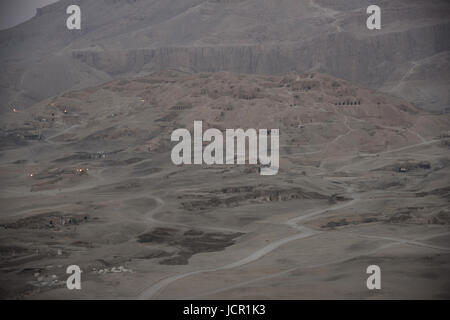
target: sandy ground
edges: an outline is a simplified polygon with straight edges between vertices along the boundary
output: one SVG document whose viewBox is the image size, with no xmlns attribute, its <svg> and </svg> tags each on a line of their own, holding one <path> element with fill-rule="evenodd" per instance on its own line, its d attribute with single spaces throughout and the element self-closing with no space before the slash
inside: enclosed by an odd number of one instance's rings
<svg viewBox="0 0 450 320">
<path fill-rule="evenodd" d="M 361 126 L 366 127 L 369 120 L 358 114 L 349 114 L 337 118 L 343 130 L 323 132 L 334 125 L 316 118 L 307 127 L 321 126 L 315 134 L 329 136 L 328 140 L 315 141 L 280 150 L 282 168 L 276 177 L 262 177 L 253 166 L 173 166 L 168 150 L 144 152 L 123 148 L 129 141 L 125 132 L 105 146 L 105 153 L 80 154 L 89 147 L 79 145 L 80 136 L 89 134 L 85 122 L 67 123 L 57 128 L 43 129 L 46 138 L 5 148 L 0 157 L 1 194 L 0 263 L 0 295 L 8 299 L 223 299 L 399 299 L 403 298 L 448 299 L 450 294 L 449 151 L 445 139 L 423 128 L 428 118 L 424 116 L 405 129 L 389 120 L 376 120 L 380 134 L 396 132 L 406 138 L 391 146 L 372 150 L 352 149 Z M 74 263 L 83 269 L 81 290 L 67 290 L 65 268 Z M 371 291 L 366 288 L 366 267 L 379 264 L 382 274 L 382 289 Z M 132 112 L 127 115 L 129 126 L 140 118 Z M 102 151 L 101 141 L 94 148 Z M 387 140 L 394 141 L 396 136 L 388 136 Z M 296 135 L 289 130 L 289 138 Z"/>
</svg>

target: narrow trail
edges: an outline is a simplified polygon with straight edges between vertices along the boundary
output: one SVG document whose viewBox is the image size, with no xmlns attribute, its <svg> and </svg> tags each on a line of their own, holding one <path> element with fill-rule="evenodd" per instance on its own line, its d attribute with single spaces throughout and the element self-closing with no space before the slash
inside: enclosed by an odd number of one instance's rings
<svg viewBox="0 0 450 320">
<path fill-rule="evenodd" d="M 378 127 L 390 130 L 397 131 L 406 131 L 413 135 L 414 135 L 419 139 L 421 143 L 427 142 L 427 141 L 423 136 L 418 133 L 414 131 L 409 128 L 402 128 L 390 126 L 388 126 L 377 124 Z M 354 118 L 354 120 L 358 121 L 362 121 L 361 120 Z"/>
<path fill-rule="evenodd" d="M 56 137 L 66 133 L 72 130 L 73 129 L 80 127 L 80 124 L 75 124 L 77 125 L 73 125 L 51 136 L 46 138 L 45 141 L 50 143 L 53 144 L 54 144 L 54 142 L 50 140 Z"/>
<path fill-rule="evenodd" d="M 430 144 L 440 140 L 428 140 L 424 138 L 421 134 L 415 131 L 410 128 L 403 128 L 381 125 L 376 125 L 382 128 L 390 130 L 402 131 L 406 131 L 415 136 L 421 141 L 419 143 L 403 147 L 396 149 L 384 151 L 380 153 L 370 154 L 364 154 L 367 156 L 375 156 L 379 154 L 384 154 L 391 153 L 404 150 L 418 146 Z M 349 118 L 355 121 L 360 122 L 365 122 L 365 121 L 354 117 L 345 115 L 344 118 L 344 124 L 348 130 L 348 131 L 343 134 L 337 136 L 331 141 L 325 144 L 325 148 L 316 151 L 304 152 L 293 153 L 284 155 L 286 157 L 308 155 L 323 153 L 326 153 L 331 145 L 337 142 L 338 140 L 356 130 L 350 127 L 348 123 Z M 324 164 L 327 162 L 328 158 L 324 158 L 319 168 L 323 168 Z M 315 124 L 319 125 L 323 125 L 323 123 L 309 123 L 305 125 Z"/>
<path fill-rule="evenodd" d="M 338 259 L 323 263 L 305 266 L 291 268 L 286 270 L 265 276 L 256 278 L 253 279 L 217 289 L 197 294 L 193 296 L 187 297 L 187 299 L 191 300 L 213 295 L 242 287 L 248 285 L 286 275 L 295 271 L 324 267 L 346 262 L 354 259 L 360 257 L 374 254 L 382 250 L 402 244 L 409 244 L 429 247 L 434 249 L 443 250 L 450 250 L 450 248 L 445 248 L 433 246 L 429 246 L 423 243 L 416 242 L 420 240 L 425 240 L 441 236 L 449 235 L 450 233 L 443 233 L 412 240 L 408 240 L 392 238 L 388 238 L 380 237 L 385 240 L 392 241 L 375 249 L 365 253 L 352 255 Z M 363 237 L 363 235 L 357 235 Z"/>
<path fill-rule="evenodd" d="M 370 161 L 376 156 L 388 154 L 406 150 L 411 149 L 416 147 L 430 145 L 438 142 L 442 140 L 435 139 L 431 139 L 433 140 L 427 140 L 427 141 L 411 145 L 381 152 L 379 153 L 373 154 L 369 159 L 365 159 L 362 161 Z M 334 171 L 338 172 L 350 166 L 355 165 L 353 164 L 347 164 L 340 167 L 338 168 Z M 364 162 L 359 162 L 362 163 Z"/>
<path fill-rule="evenodd" d="M 339 12 L 330 8 L 323 7 L 318 4 L 313 0 L 309 0 L 309 5 L 314 8 L 315 8 L 323 13 L 322 14 L 334 20 L 331 24 L 336 28 L 336 32 L 341 32 L 343 31 L 341 26 L 340 26 L 336 17 L 339 13 Z"/>
<path fill-rule="evenodd" d="M 369 235 L 357 235 L 360 237 L 370 239 L 375 239 L 391 241 L 401 244 L 406 244 L 423 247 L 439 250 L 444 251 L 450 251 L 450 248 L 447 247 L 437 246 L 425 243 L 419 242 L 416 240 L 401 239 L 401 238 L 388 237 Z M 450 234 L 450 233 L 447 233 L 438 235 L 439 236 L 446 235 Z"/>
<path fill-rule="evenodd" d="M 323 152 L 327 153 L 330 146 L 336 142 L 343 137 L 346 136 L 355 130 L 351 128 L 348 124 L 348 116 L 344 116 L 344 124 L 348 130 L 348 131 L 335 137 L 333 140 L 328 143 L 327 144 Z M 323 167 L 327 162 L 328 158 L 326 158 L 322 160 L 319 167 L 321 169 L 323 169 Z"/>
<path fill-rule="evenodd" d="M 328 212 L 343 209 L 354 205 L 358 202 L 367 200 L 361 195 L 364 193 L 355 193 L 351 187 L 346 188 L 347 193 L 351 195 L 352 200 L 325 208 L 311 210 L 305 214 L 293 218 L 286 221 L 282 224 L 298 231 L 298 233 L 276 240 L 265 246 L 256 250 L 248 256 L 231 263 L 216 267 L 203 269 L 175 275 L 163 279 L 155 283 L 141 293 L 138 298 L 142 300 L 153 299 L 166 288 L 177 281 L 198 274 L 218 271 L 236 268 L 255 261 L 274 251 L 283 245 L 298 240 L 314 236 L 323 232 L 310 229 L 300 223 Z M 254 279 L 234 285 L 205 293 L 202 293 L 190 298 L 196 298 L 228 290 L 259 281 L 266 280 L 286 274 L 299 269 L 310 268 L 329 265 L 345 261 L 362 255 L 359 254 L 333 261 L 306 267 L 297 267 L 274 274 Z M 402 244 L 424 247 L 444 251 L 450 251 L 450 248 L 438 246 L 421 242 L 419 240 L 425 240 L 426 238 L 409 240 L 391 237 L 376 236 L 360 234 L 352 234 L 355 236 L 371 239 L 378 239 L 392 242 L 373 250 L 374 253 L 385 248 Z M 432 235 L 427 237 L 428 238 L 433 238 L 441 235 Z M 363 255 L 372 254 L 370 252 Z M 446 232 L 444 235 L 450 234 Z"/>
<path fill-rule="evenodd" d="M 403 82 L 410 76 L 415 72 L 416 68 L 420 66 L 418 62 L 414 61 L 410 61 L 410 63 L 413 65 L 403 74 L 402 78 L 397 81 L 396 85 L 389 90 L 389 92 L 395 92 L 396 88 L 397 89 L 404 84 Z"/>
<path fill-rule="evenodd" d="M 341 204 L 337 204 L 323 209 L 315 209 L 308 213 L 291 219 L 283 223 L 284 224 L 298 231 L 298 233 L 277 240 L 259 249 L 258 249 L 248 256 L 231 263 L 218 267 L 198 270 L 171 276 L 161 280 L 155 283 L 140 294 L 138 298 L 142 300 L 152 299 L 157 294 L 176 281 L 190 276 L 208 272 L 212 272 L 230 269 L 242 266 L 255 261 L 270 253 L 283 245 L 293 241 L 310 237 L 320 233 L 303 225 L 297 224 L 300 222 L 315 216 L 320 215 L 326 212 L 337 210 L 353 205 L 356 202 L 360 200 L 359 196 L 351 192 L 354 200 Z"/>
</svg>

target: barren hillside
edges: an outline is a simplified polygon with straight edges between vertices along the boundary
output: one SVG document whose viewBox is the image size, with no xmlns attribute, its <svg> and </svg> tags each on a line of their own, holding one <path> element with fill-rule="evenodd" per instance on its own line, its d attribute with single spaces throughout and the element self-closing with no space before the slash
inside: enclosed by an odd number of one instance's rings
<svg viewBox="0 0 450 320">
<path fill-rule="evenodd" d="M 283 75 L 247 75 L 224 72 L 194 74 L 168 69 L 143 77 L 110 81 L 104 84 L 51 97 L 29 108 L 12 111 L 2 116 L 0 167 L 1 186 L 0 267 L 1 297 L 13 298 L 296 298 L 449 298 L 449 153 L 448 116 L 424 113 L 406 101 L 322 73 L 290 73 Z M 172 131 L 177 128 L 192 128 L 193 120 L 203 120 L 204 128 L 280 128 L 280 170 L 278 175 L 269 177 L 259 176 L 257 165 L 175 166 L 170 159 Z M 383 270 L 384 291 L 370 292 L 365 288 L 365 268 L 372 263 L 379 264 Z M 76 264 L 83 269 L 83 290 L 71 293 L 65 287 L 65 265 Z"/>
<path fill-rule="evenodd" d="M 116 78 L 127 77 L 170 68 L 196 72 L 229 71 L 242 73 L 279 74 L 290 72 L 323 72 L 364 85 L 400 95 L 424 109 L 432 111 L 442 111 L 448 108 L 448 78 L 428 60 L 438 55 L 449 55 L 449 3 L 444 0 L 417 0 L 375 1 L 382 9 L 382 30 L 370 32 L 366 27 L 366 8 L 374 1 L 322 0 L 178 0 L 172 1 L 150 0 L 108 0 L 100 1 L 86 0 L 78 2 L 82 9 L 82 31 L 68 31 L 65 26 L 65 8 L 74 1 L 62 0 L 39 10 L 35 18 L 14 28 L 0 32 L 1 99 L 3 103 L 0 112 L 4 112 L 12 106 L 26 107 L 45 98 L 70 90 L 96 85 Z M 413 76 L 427 84 L 425 88 L 411 95 L 411 84 L 414 88 Z M 444 68 L 449 68 L 447 57 Z"/>
</svg>

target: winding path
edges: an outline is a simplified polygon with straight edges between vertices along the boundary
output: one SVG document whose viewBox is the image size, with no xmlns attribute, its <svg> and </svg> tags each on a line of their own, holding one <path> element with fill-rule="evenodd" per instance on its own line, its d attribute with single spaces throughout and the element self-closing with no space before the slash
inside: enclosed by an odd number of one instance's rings
<svg viewBox="0 0 450 320">
<path fill-rule="evenodd" d="M 207 272 L 212 272 L 234 268 L 242 266 L 255 261 L 270 253 L 283 245 L 293 241 L 313 236 L 320 233 L 297 223 L 324 213 L 330 211 L 338 210 L 352 205 L 357 201 L 359 201 L 359 196 L 353 194 L 354 198 L 350 201 L 342 204 L 338 204 L 322 209 L 316 209 L 307 214 L 296 217 L 285 222 L 283 224 L 295 229 L 300 232 L 293 235 L 291 235 L 275 241 L 257 250 L 248 256 L 237 261 L 221 266 L 213 268 L 199 270 L 171 276 L 155 283 L 140 294 L 138 298 L 141 300 L 146 300 L 151 299 L 158 293 L 176 281 L 190 276 Z"/>
</svg>

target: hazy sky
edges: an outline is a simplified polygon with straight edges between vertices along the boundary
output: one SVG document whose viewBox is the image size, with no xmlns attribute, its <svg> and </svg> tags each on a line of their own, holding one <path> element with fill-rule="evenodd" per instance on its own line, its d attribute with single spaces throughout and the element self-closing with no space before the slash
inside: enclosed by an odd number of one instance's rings
<svg viewBox="0 0 450 320">
<path fill-rule="evenodd" d="M 0 0 L 0 29 L 6 29 L 21 23 L 35 16 L 36 8 L 42 7 L 48 4 L 53 3 L 59 0 Z"/>
</svg>

